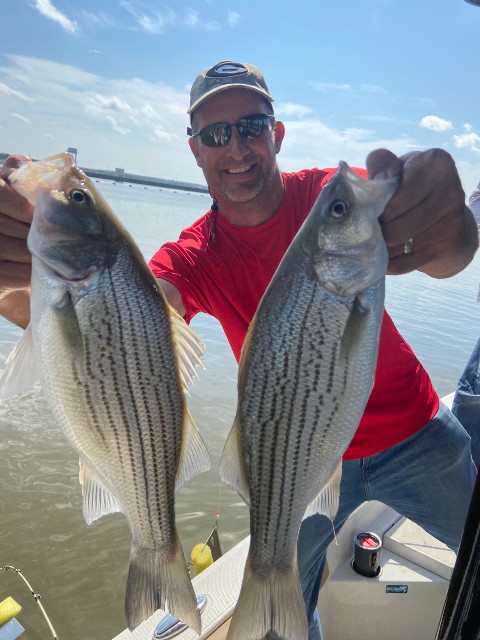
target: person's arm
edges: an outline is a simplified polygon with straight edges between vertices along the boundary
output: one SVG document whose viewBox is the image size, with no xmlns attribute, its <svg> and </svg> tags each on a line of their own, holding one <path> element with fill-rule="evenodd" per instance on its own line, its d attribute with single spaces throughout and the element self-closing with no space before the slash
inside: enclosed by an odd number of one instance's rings
<svg viewBox="0 0 480 640">
<path fill-rule="evenodd" d="M 28 160 L 25 156 L 9 156 L 0 170 L 0 315 L 24 328 L 28 325 L 30 315 L 29 292 L 31 277 L 31 256 L 28 250 L 26 241 L 33 213 L 33 208 L 27 201 L 10 187 L 7 181 L 8 177 L 12 171 Z"/>
<path fill-rule="evenodd" d="M 455 164 L 451 156 L 441 148 L 407 154 L 399 158 L 386 149 L 379 149 L 368 155 L 367 162 L 368 176 L 376 179 L 401 174 L 400 186 L 386 207 L 380 219 L 389 254 L 388 274 L 400 274 L 418 270 L 436 278 L 447 278 L 460 272 L 471 262 L 478 246 L 477 224 L 471 211 L 465 205 L 465 196 Z M 412 251 L 404 244 L 413 239 Z"/>
<path fill-rule="evenodd" d="M 163 279 L 157 278 L 157 281 L 161 288 L 166 298 L 169 303 L 178 313 L 183 318 L 185 314 L 185 307 L 183 303 L 181 295 L 178 289 L 172 284 L 168 281 Z"/>
<path fill-rule="evenodd" d="M 475 218 L 478 228 L 480 235 L 480 181 L 470 196 L 469 201 L 469 207 L 473 214 Z"/>
</svg>

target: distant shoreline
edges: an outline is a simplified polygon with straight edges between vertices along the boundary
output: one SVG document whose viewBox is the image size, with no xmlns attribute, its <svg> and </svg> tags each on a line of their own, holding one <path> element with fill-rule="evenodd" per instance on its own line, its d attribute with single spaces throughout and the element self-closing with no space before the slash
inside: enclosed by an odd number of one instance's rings
<svg viewBox="0 0 480 640">
<path fill-rule="evenodd" d="M 78 167 L 89 177 L 94 178 L 111 180 L 117 182 L 126 182 L 134 184 L 141 184 L 149 186 L 156 186 L 162 188 L 167 188 L 200 193 L 209 193 L 208 188 L 204 185 L 174 180 L 165 179 L 134 174 L 126 173 L 124 169 L 118 168 L 114 170 L 107 170 L 93 169 L 82 167 Z M 0 153 L 0 167 L 10 154 L 6 153 Z"/>
<path fill-rule="evenodd" d="M 89 177 L 94 178 L 111 180 L 117 182 L 126 182 L 134 184 L 140 184 L 181 190 L 202 193 L 208 193 L 208 189 L 206 186 L 197 184 L 165 179 L 126 173 L 118 170 L 113 171 L 107 170 L 100 170 L 80 167 L 83 172 Z"/>
</svg>

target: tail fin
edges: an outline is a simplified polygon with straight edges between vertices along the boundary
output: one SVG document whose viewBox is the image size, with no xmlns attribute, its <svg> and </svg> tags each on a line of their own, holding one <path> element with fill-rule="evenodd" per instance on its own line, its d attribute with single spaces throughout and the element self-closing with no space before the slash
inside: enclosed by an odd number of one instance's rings
<svg viewBox="0 0 480 640">
<path fill-rule="evenodd" d="M 168 558 L 164 551 L 144 548 L 132 543 L 125 599 L 125 614 L 128 627 L 131 632 L 159 608 L 164 609 L 167 602 L 169 612 L 193 629 L 199 636 L 201 632 L 201 620 L 197 605 L 194 591 L 187 570 L 180 542 L 177 537 L 173 555 Z"/>
<path fill-rule="evenodd" d="M 262 640 L 268 632 L 274 631 L 281 640 L 308 640 L 308 628 L 304 601 L 300 585 L 296 560 L 289 569 L 282 571 L 273 571 L 266 577 L 256 575 L 252 570 L 250 560 L 248 557 L 239 599 L 233 615 L 226 640 Z"/>
</svg>

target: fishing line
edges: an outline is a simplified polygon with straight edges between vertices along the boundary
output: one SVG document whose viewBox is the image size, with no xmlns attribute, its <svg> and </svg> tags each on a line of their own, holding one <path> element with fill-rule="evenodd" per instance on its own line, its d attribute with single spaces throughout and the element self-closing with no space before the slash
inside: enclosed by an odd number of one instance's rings
<svg viewBox="0 0 480 640">
<path fill-rule="evenodd" d="M 215 512 L 215 519 L 212 531 L 207 539 L 204 544 L 202 551 L 203 552 L 205 548 L 208 544 L 215 532 L 219 533 L 218 532 L 220 515 L 221 515 L 220 502 L 221 504 L 221 495 L 223 487 L 223 483 L 219 481 L 219 487 L 217 499 L 217 504 Z"/>
<path fill-rule="evenodd" d="M 10 565 L 0 566 L 0 572 L 5 571 L 12 571 L 19 575 L 27 586 L 31 593 L 31 594 L 38 605 L 46 621 L 52 635 L 53 640 L 59 640 L 59 638 L 43 606 L 40 601 L 41 595 L 35 592 L 30 584 L 20 569 L 18 569 Z"/>
<path fill-rule="evenodd" d="M 191 552 L 191 562 L 187 562 L 187 568 L 190 574 L 193 568 L 195 571 L 195 575 L 197 575 L 222 556 L 222 551 L 218 533 L 220 514 L 221 516 L 220 503 L 221 499 L 222 483 L 219 482 L 219 490 L 217 500 L 217 506 L 215 512 L 215 519 L 212 530 L 204 543 L 199 543 L 194 546 Z M 208 546 L 208 551 L 205 550 Z"/>
<path fill-rule="evenodd" d="M 215 514 L 215 519 L 214 528 L 218 528 L 219 521 L 221 513 L 220 505 L 221 503 L 221 497 L 222 491 L 224 487 L 224 483 L 221 481 L 218 482 L 219 486 L 217 500 L 217 504 Z"/>
<path fill-rule="evenodd" d="M 334 526 L 334 521 L 332 518 L 331 522 L 333 534 L 334 541 L 336 546 L 338 547 L 339 545 L 336 533 L 335 524 Z"/>
</svg>

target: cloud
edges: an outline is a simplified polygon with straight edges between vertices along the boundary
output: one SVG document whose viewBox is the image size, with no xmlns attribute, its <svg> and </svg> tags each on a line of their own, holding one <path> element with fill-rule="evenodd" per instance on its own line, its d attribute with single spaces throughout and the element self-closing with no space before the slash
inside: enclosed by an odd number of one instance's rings
<svg viewBox="0 0 480 640">
<path fill-rule="evenodd" d="M 114 131 L 115 131 L 121 135 L 124 136 L 130 133 L 131 133 L 131 129 L 121 125 L 117 120 L 117 119 L 110 115 L 106 115 L 106 119 L 111 125 Z"/>
<path fill-rule="evenodd" d="M 152 138 L 163 141 L 169 140 L 169 141 L 173 139 L 174 137 L 171 132 L 167 131 L 161 126 L 155 126 L 152 132 Z"/>
<path fill-rule="evenodd" d="M 55 7 L 50 0 L 35 0 L 31 6 L 45 17 L 57 23 L 66 31 L 73 34 L 76 34 L 78 29 L 77 23 L 71 20 Z"/>
<path fill-rule="evenodd" d="M 147 33 L 158 34 L 165 32 L 166 25 L 170 22 L 169 18 L 157 13 L 152 16 L 142 15 L 137 17 L 137 21 L 142 30 L 146 31 Z"/>
<path fill-rule="evenodd" d="M 91 25 L 106 28 L 116 28 L 118 25 L 112 17 L 108 15 L 103 12 L 95 13 L 83 10 L 81 15 L 86 22 Z"/>
<path fill-rule="evenodd" d="M 277 115 L 291 117 L 297 117 L 301 118 L 311 113 L 312 109 L 303 105 L 292 103 L 279 103 L 275 108 L 275 114 Z"/>
<path fill-rule="evenodd" d="M 356 86 L 346 83 L 341 84 L 331 83 L 325 83 L 313 81 L 309 83 L 312 88 L 322 93 L 335 93 L 359 95 L 363 93 L 372 94 L 372 93 L 379 94 L 387 94 L 388 92 L 383 88 L 377 85 L 365 83 Z"/>
<path fill-rule="evenodd" d="M 121 5 L 128 13 L 135 18 L 138 28 L 150 34 L 157 35 L 165 34 L 168 28 L 176 27 L 177 28 L 200 29 L 211 32 L 220 30 L 221 26 L 217 21 L 202 21 L 199 11 L 192 8 L 186 8 L 183 13 L 178 13 L 167 5 L 163 5 L 163 13 L 157 10 L 150 13 L 146 13 L 136 8 L 133 2 L 126 0 L 122 0 Z"/>
<path fill-rule="evenodd" d="M 416 109 L 421 108 L 425 110 L 433 108 L 433 102 L 431 98 L 426 98 L 419 96 L 403 95 L 392 93 L 387 89 L 379 85 L 368 83 L 362 83 L 355 85 L 348 83 L 330 83 L 311 81 L 308 84 L 311 88 L 323 94 L 330 94 L 335 97 L 353 99 L 362 99 L 366 105 L 370 105 L 373 97 L 383 98 L 383 100 L 391 104 L 395 104 L 402 103 L 408 106 L 414 106 Z M 356 117 L 364 117 L 359 115 Z"/>
<path fill-rule="evenodd" d="M 348 84 L 341 84 L 323 83 L 313 81 L 309 83 L 311 87 L 320 92 L 326 93 L 335 92 L 339 92 L 348 93 L 353 91 L 352 85 Z"/>
<path fill-rule="evenodd" d="M 463 129 L 468 133 L 473 131 L 473 126 L 471 124 L 467 123 L 466 122 L 463 126 Z"/>
<path fill-rule="evenodd" d="M 473 132 L 464 134 L 458 135 L 454 135 L 453 138 L 455 147 L 460 148 L 465 148 L 480 154 L 480 136 Z"/>
<path fill-rule="evenodd" d="M 11 67 L 0 67 L 0 74 L 3 74 L 4 78 L 10 86 L 17 84 L 28 87 L 34 87 L 34 92 L 42 95 L 49 96 L 49 91 L 47 85 L 58 86 L 62 84 L 66 87 L 71 86 L 76 86 L 86 88 L 96 84 L 99 81 L 96 75 L 73 66 L 27 56 L 10 55 L 6 57 L 11 63 Z"/>
<path fill-rule="evenodd" d="M 286 132 L 279 161 L 282 169 L 290 171 L 307 167 L 335 167 L 340 160 L 346 160 L 350 165 L 364 167 L 367 154 L 375 148 L 387 148 L 400 155 L 419 147 L 418 142 L 409 136 L 402 135 L 392 138 L 380 137 L 369 129 L 355 128 L 340 129 L 329 126 L 321 120 L 313 118 L 307 120 L 297 121 L 284 120 Z"/>
<path fill-rule="evenodd" d="M 12 115 L 14 118 L 20 120 L 20 121 L 25 123 L 30 124 L 31 121 L 26 117 L 20 114 L 13 112 Z"/>
<path fill-rule="evenodd" d="M 185 23 L 188 26 L 194 28 L 198 26 L 200 22 L 199 17 L 199 13 L 198 11 L 191 8 L 190 8 L 186 10 Z"/>
<path fill-rule="evenodd" d="M 363 120 L 380 123 L 385 123 L 399 125 L 408 125 L 410 126 L 414 125 L 418 125 L 416 121 L 403 118 L 394 117 L 386 115 L 370 115 L 368 116 L 356 116 L 361 120 Z"/>
<path fill-rule="evenodd" d="M 96 94 L 90 98 L 91 104 L 87 106 L 92 113 L 98 113 L 98 111 L 106 110 L 110 110 L 128 113 L 132 113 L 134 111 L 126 101 L 119 97 L 114 95 L 109 96 L 105 96 L 98 94 Z"/>
<path fill-rule="evenodd" d="M 432 115 L 428 115 L 423 118 L 420 122 L 420 126 L 427 129 L 437 132 L 442 132 L 453 129 L 453 123 L 437 116 Z"/>
<path fill-rule="evenodd" d="M 165 32 L 167 26 L 174 25 L 176 22 L 176 15 L 174 11 L 166 7 L 163 13 L 155 11 L 149 15 L 140 11 L 129 1 L 125 0 L 120 3 L 123 8 L 134 17 L 141 30 L 151 34 L 161 34 Z"/>
<path fill-rule="evenodd" d="M 81 69 L 43 59 L 8 55 L 7 64 L 0 67 L 0 84 L 18 93 L 26 85 L 34 101 L 28 112 L 28 118 L 32 126 L 26 127 L 27 120 L 22 120 L 19 113 L 9 121 L 8 136 L 2 130 L 2 147 L 20 152 L 26 152 L 37 158 L 55 154 L 70 146 L 78 147 L 81 166 L 92 167 L 122 166 L 134 173 L 145 167 L 150 166 L 148 174 L 167 178 L 181 176 L 188 181 L 202 183 L 203 177 L 192 157 L 185 134 L 189 93 L 161 82 L 148 82 L 138 78 L 113 79 L 86 72 Z"/>
<path fill-rule="evenodd" d="M 229 9 L 227 21 L 229 26 L 232 28 L 236 27 L 239 24 L 241 16 L 237 12 L 230 10 Z"/>
<path fill-rule="evenodd" d="M 23 93 L 12 88 L 5 84 L 0 82 L 0 95 L 5 95 L 3 96 L 18 98 L 24 101 L 32 102 L 32 99 L 27 96 Z"/>
</svg>

